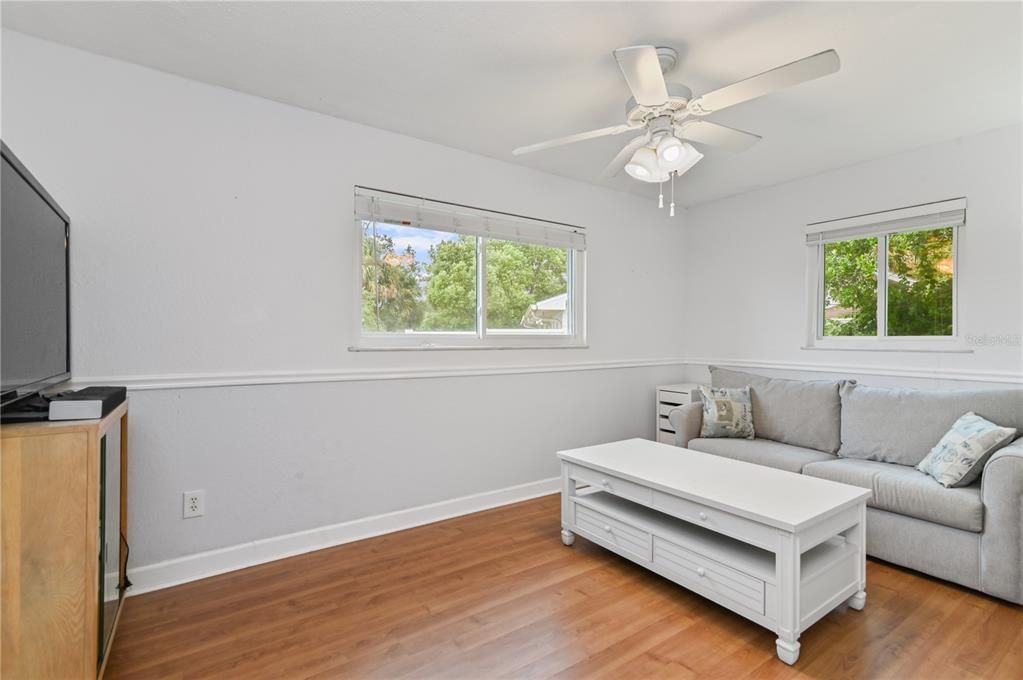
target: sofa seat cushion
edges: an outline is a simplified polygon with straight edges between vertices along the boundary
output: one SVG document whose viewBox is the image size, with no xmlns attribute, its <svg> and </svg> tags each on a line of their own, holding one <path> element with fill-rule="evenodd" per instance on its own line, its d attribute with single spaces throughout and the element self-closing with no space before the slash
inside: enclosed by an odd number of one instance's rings
<svg viewBox="0 0 1023 680">
<path fill-rule="evenodd" d="M 945 488 L 932 477 L 911 467 L 873 461 L 842 459 L 825 462 L 808 463 L 802 473 L 811 476 L 870 489 L 874 495 L 867 502 L 869 506 L 966 531 L 979 532 L 983 530 L 983 507 L 979 483 L 959 488 Z"/>
<path fill-rule="evenodd" d="M 697 438 L 689 441 L 687 448 L 702 452 L 797 473 L 801 472 L 806 464 L 813 462 L 828 461 L 837 461 L 836 456 L 820 451 L 785 444 L 765 439 L 739 439 Z"/>
</svg>

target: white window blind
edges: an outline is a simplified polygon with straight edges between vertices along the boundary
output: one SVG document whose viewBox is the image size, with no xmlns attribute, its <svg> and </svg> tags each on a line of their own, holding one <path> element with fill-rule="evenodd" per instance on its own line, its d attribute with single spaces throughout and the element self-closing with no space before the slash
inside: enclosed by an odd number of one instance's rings
<svg viewBox="0 0 1023 680">
<path fill-rule="evenodd" d="M 362 187 L 355 187 L 355 212 L 358 219 L 497 239 L 584 251 L 586 247 L 585 229 L 580 227 L 454 204 Z"/>
<path fill-rule="evenodd" d="M 965 225 L 966 198 L 958 198 L 949 200 L 835 220 L 813 223 L 806 226 L 806 242 L 808 246 L 847 240 L 869 236 L 932 229 L 942 227 L 959 227 Z"/>
</svg>

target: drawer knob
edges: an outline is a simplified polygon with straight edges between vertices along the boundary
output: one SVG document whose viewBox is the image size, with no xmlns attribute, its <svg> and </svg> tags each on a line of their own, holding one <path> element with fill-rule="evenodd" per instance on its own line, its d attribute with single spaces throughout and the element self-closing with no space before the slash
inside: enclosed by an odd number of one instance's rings
<svg viewBox="0 0 1023 680">
<path fill-rule="evenodd" d="M 700 519 L 706 521 L 708 517 L 706 513 L 701 511 L 698 515 Z"/>
<path fill-rule="evenodd" d="M 608 480 L 607 479 L 603 479 L 602 478 L 601 483 L 604 487 L 610 487 L 610 484 Z"/>
<path fill-rule="evenodd" d="M 698 576 L 703 577 L 707 574 L 706 573 L 705 569 L 701 567 L 696 569 L 696 574 L 697 572 Z"/>
<path fill-rule="evenodd" d="M 612 527 L 609 525 L 605 525 L 604 527 L 604 531 L 606 532 L 610 532 L 612 531 Z"/>
</svg>

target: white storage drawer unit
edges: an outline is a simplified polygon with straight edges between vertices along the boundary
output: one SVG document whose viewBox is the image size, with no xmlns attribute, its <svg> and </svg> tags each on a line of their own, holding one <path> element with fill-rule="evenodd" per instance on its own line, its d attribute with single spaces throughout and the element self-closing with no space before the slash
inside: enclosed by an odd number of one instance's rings
<svg viewBox="0 0 1023 680">
<path fill-rule="evenodd" d="M 653 495 L 651 507 L 702 527 L 740 540 L 768 550 L 774 549 L 775 541 L 775 532 L 769 527 L 757 522 L 658 491 L 653 491 Z"/>
<path fill-rule="evenodd" d="M 568 467 L 569 476 L 573 479 L 603 491 L 648 505 L 650 505 L 653 492 L 650 488 L 620 478 L 615 476 L 579 466 L 572 465 Z"/>
<path fill-rule="evenodd" d="M 582 504 L 577 504 L 575 510 L 576 525 L 582 535 L 598 542 L 609 542 L 619 549 L 643 560 L 649 560 L 651 556 L 651 534 L 618 519 Z"/>
<path fill-rule="evenodd" d="M 696 387 L 696 383 L 679 383 L 681 384 L 664 385 L 658 386 L 656 390 L 656 428 L 655 433 L 656 441 L 669 444 L 675 444 L 675 431 L 669 421 L 668 416 L 671 410 L 679 406 L 686 405 L 693 401 L 692 392 Z"/>
<path fill-rule="evenodd" d="M 652 570 L 673 581 L 763 625 L 771 626 L 779 608 L 775 556 L 772 551 L 720 534 L 721 525 L 706 526 L 684 506 L 665 504 L 660 509 L 638 504 L 592 486 L 570 500 L 571 524 L 573 531 Z M 857 582 L 860 550 L 842 536 L 837 536 L 803 553 L 801 557 L 801 623 L 805 627 L 833 608 L 834 582 Z M 661 493 L 654 491 L 654 503 Z"/>
<path fill-rule="evenodd" d="M 764 594 L 765 590 L 765 582 L 722 564 L 701 554 L 656 537 L 653 544 L 653 563 L 662 569 L 675 581 L 698 592 L 707 589 L 712 590 L 715 594 L 744 609 L 760 614 L 765 612 Z"/>
</svg>

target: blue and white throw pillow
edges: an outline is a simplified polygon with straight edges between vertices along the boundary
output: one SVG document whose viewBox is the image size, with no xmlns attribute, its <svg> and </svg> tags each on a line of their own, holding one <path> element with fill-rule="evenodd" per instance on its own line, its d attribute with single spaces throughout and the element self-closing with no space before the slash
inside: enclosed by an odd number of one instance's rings
<svg viewBox="0 0 1023 680">
<path fill-rule="evenodd" d="M 932 476 L 945 487 L 960 487 L 969 485 L 979 477 L 987 460 L 995 451 L 1011 442 L 1015 436 L 1016 429 L 999 426 L 970 411 L 958 419 L 938 443 L 918 465 L 917 469 Z"/>
<path fill-rule="evenodd" d="M 754 439 L 754 429 L 750 388 L 716 388 L 705 386 L 698 386 L 703 413 L 700 436 L 710 438 L 716 437 Z"/>
</svg>

